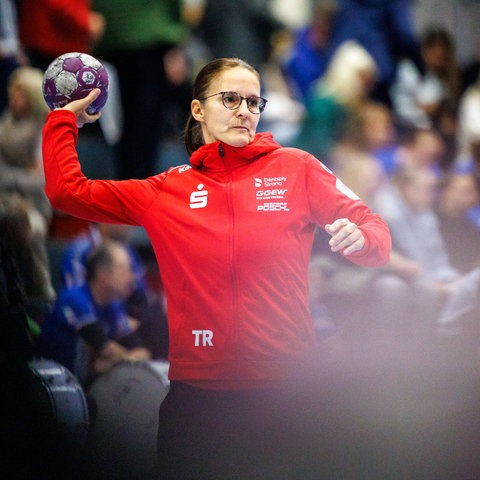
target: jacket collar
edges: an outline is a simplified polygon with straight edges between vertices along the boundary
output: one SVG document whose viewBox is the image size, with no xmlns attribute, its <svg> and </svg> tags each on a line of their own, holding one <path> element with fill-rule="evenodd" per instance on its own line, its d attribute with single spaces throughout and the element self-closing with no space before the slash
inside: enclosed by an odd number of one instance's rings
<svg viewBox="0 0 480 480">
<path fill-rule="evenodd" d="M 266 154 L 281 147 L 281 145 L 274 141 L 271 132 L 257 133 L 253 141 L 245 147 L 234 147 L 219 141 L 202 146 L 191 155 L 190 162 L 194 168 L 213 169 L 225 169 L 225 163 L 228 162 L 232 168 L 243 164 L 252 162 Z"/>
</svg>

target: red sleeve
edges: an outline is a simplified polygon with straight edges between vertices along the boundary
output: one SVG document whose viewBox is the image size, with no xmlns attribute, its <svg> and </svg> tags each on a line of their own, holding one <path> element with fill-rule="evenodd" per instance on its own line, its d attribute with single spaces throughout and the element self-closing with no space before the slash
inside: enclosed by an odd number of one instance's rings
<svg viewBox="0 0 480 480">
<path fill-rule="evenodd" d="M 326 225 L 340 218 L 346 218 L 355 223 L 361 230 L 365 238 L 364 248 L 344 257 L 352 262 L 362 266 L 371 267 L 383 266 L 389 261 L 391 248 L 391 238 L 388 226 L 384 220 L 377 214 L 371 211 L 367 205 L 352 192 L 329 170 L 315 158 L 309 155 L 307 159 L 307 191 L 314 222 L 322 228 Z"/>
<path fill-rule="evenodd" d="M 143 214 L 158 194 L 164 179 L 165 175 L 158 175 L 145 180 L 128 180 L 124 181 L 104 180 L 88 180 L 82 172 L 75 146 L 78 136 L 78 130 L 76 124 L 76 118 L 72 111 L 59 110 L 50 112 L 43 130 L 43 158 L 46 183 L 45 192 L 53 207 L 76 217 L 96 222 L 111 223 L 123 223 L 135 225 L 140 225 Z"/>
</svg>

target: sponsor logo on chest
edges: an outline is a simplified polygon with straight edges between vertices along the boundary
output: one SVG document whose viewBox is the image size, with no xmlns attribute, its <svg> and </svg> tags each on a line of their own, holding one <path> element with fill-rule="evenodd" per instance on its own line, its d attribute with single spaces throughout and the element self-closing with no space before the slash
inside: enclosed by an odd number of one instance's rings
<svg viewBox="0 0 480 480">
<path fill-rule="evenodd" d="M 205 208 L 208 203 L 208 191 L 204 189 L 204 184 L 199 184 L 196 191 L 192 192 L 190 196 L 190 208 L 193 209 Z"/>
<path fill-rule="evenodd" d="M 269 212 L 290 211 L 286 198 L 288 190 L 286 187 L 287 177 L 282 176 L 278 177 L 255 177 L 254 180 L 256 204 L 256 211 L 261 212 Z M 199 209 L 207 207 L 208 203 L 208 191 L 202 183 L 199 183 L 195 191 L 191 192 L 188 206 L 192 209 Z"/>
<path fill-rule="evenodd" d="M 254 179 L 254 184 L 257 190 L 256 191 L 257 211 L 267 212 L 290 211 L 288 204 L 285 200 L 285 197 L 288 191 L 285 185 L 287 181 L 287 177 L 283 176 L 277 177 L 262 177 L 264 178 L 256 177 Z"/>
</svg>

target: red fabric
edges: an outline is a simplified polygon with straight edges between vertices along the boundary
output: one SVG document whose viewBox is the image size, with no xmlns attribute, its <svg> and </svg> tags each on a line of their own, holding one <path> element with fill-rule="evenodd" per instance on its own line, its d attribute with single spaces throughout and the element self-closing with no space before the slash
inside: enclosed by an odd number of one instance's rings
<svg viewBox="0 0 480 480">
<path fill-rule="evenodd" d="M 24 47 L 52 57 L 56 57 L 64 53 L 75 51 L 89 53 L 91 48 L 88 30 L 88 16 L 91 4 L 91 0 L 22 0 L 19 18 L 19 34 L 21 43 Z"/>
<path fill-rule="evenodd" d="M 43 154 L 47 184 L 46 192 L 54 207 L 91 221 L 128 223 L 143 226 L 149 236 L 157 258 L 166 293 L 170 336 L 170 378 L 209 388 L 243 388 L 263 386 L 292 372 L 307 352 L 315 348 L 315 338 L 308 305 L 307 272 L 315 224 L 322 226 L 344 216 L 361 226 L 366 238 L 366 247 L 347 258 L 361 265 L 380 266 L 388 261 L 391 244 L 388 226 L 359 200 L 352 200 L 343 193 L 335 176 L 312 156 L 299 150 L 280 147 L 268 133 L 258 133 L 253 143 L 243 148 L 235 148 L 218 142 L 204 146 L 192 155 L 192 166 L 181 166 L 144 180 L 111 181 L 107 180 L 87 180 L 81 172 L 75 148 L 77 130 L 73 113 L 68 111 L 50 112 L 44 131 Z"/>
</svg>

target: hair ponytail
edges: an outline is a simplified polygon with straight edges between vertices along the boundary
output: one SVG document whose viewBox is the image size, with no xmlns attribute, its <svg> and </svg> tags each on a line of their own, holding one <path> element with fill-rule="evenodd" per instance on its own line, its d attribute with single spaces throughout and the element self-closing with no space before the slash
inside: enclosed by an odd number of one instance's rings
<svg viewBox="0 0 480 480">
<path fill-rule="evenodd" d="M 201 126 L 198 122 L 194 119 L 192 114 L 190 114 L 188 119 L 186 125 L 184 133 L 184 142 L 187 152 L 189 156 L 204 144 L 204 141 Z"/>
</svg>

